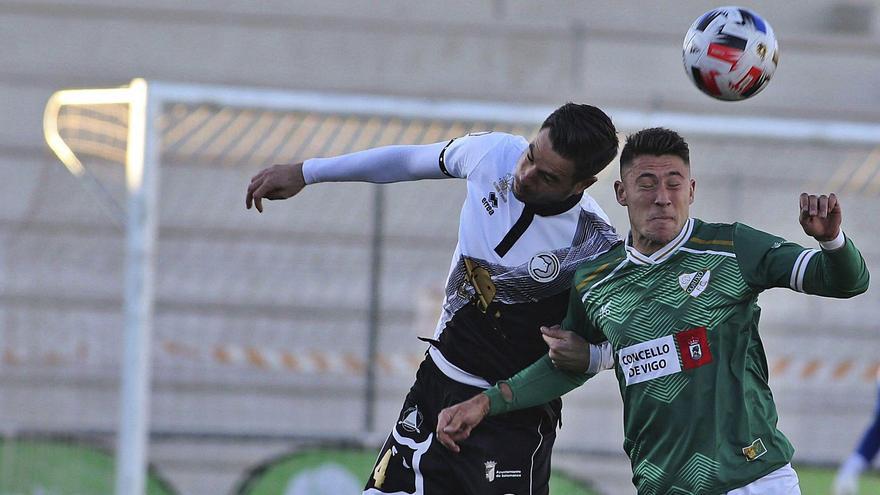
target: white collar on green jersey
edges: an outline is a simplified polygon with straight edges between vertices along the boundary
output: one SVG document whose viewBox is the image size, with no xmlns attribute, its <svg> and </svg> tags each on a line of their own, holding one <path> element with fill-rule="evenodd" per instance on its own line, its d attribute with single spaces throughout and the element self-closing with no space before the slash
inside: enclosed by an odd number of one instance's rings
<svg viewBox="0 0 880 495">
<path fill-rule="evenodd" d="M 682 229 L 676 237 L 666 245 L 649 256 L 642 254 L 632 246 L 632 236 L 631 232 L 627 237 L 625 243 L 625 249 L 627 254 L 627 258 L 632 262 L 639 265 L 661 263 L 672 256 L 691 236 L 694 226 L 694 219 L 689 217 Z"/>
</svg>

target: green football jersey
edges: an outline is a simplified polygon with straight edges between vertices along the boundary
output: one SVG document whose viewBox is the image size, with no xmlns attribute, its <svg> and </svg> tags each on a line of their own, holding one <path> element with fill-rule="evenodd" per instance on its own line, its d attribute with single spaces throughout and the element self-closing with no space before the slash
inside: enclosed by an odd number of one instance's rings
<svg viewBox="0 0 880 495">
<path fill-rule="evenodd" d="M 640 494 L 715 494 L 741 487 L 789 463 L 794 448 L 777 428 L 777 412 L 768 383 L 768 366 L 758 329 L 758 293 L 770 287 L 788 287 L 794 290 L 843 298 L 866 290 L 868 274 L 860 254 L 848 239 L 844 248 L 830 253 L 806 248 L 740 224 L 710 224 L 691 218 L 675 240 L 649 257 L 624 244 L 584 264 L 576 271 L 564 328 L 579 333 L 592 343 L 609 341 L 614 349 L 616 374 L 624 404 L 624 448 L 632 463 L 633 481 Z M 509 381 L 515 397 L 551 390 L 561 394 L 587 379 L 553 369 L 545 362 L 539 361 Z M 556 376 L 557 388 L 542 378 Z M 501 412 L 495 395 L 492 413 Z"/>
</svg>

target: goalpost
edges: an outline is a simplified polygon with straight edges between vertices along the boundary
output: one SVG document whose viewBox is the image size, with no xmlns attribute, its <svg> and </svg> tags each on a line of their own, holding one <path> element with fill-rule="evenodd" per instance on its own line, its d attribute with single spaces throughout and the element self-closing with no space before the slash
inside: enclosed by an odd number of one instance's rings
<svg viewBox="0 0 880 495">
<path fill-rule="evenodd" d="M 81 179 L 125 233 L 124 342 L 117 448 L 116 494 L 143 494 L 148 442 L 156 268 L 158 235 L 160 163 L 186 161 L 221 162 L 239 166 L 246 163 L 264 165 L 312 156 L 338 154 L 385 144 L 434 142 L 475 130 L 490 128 L 530 136 L 553 108 L 545 105 L 517 105 L 468 101 L 433 100 L 180 84 L 135 79 L 121 88 L 58 91 L 49 99 L 43 120 L 46 142 L 70 172 Z M 865 145 L 880 143 L 880 126 L 857 123 L 699 115 L 613 109 L 609 112 L 620 130 L 632 130 L 662 124 L 690 136 L 716 136 Z M 372 190 L 368 283 L 368 334 L 363 359 L 350 367 L 365 370 L 363 430 L 375 432 L 374 409 L 381 352 L 378 348 L 383 266 L 383 239 L 386 197 L 379 187 Z M 245 350 L 243 358 L 255 366 L 296 366 L 298 358 L 257 350 Z M 123 193 L 91 169 L 88 161 L 126 166 Z M 174 342 L 175 350 L 187 349 L 187 342 Z"/>
<path fill-rule="evenodd" d="M 157 135 L 147 129 L 157 112 L 159 101 L 150 97 L 148 85 L 143 79 L 134 79 L 126 89 L 63 91 L 54 94 L 49 101 L 45 112 L 44 127 L 47 143 L 73 174 L 82 177 L 86 175 L 86 170 L 59 133 L 57 118 L 62 107 L 68 105 L 115 105 L 124 104 L 128 106 L 128 128 L 125 161 L 126 190 L 128 194 L 127 213 L 122 219 L 119 213 L 120 207 L 110 200 L 104 202 L 112 211 L 117 222 L 122 221 L 126 228 L 126 253 L 124 295 L 125 330 L 124 335 L 123 364 L 117 451 L 117 472 L 115 490 L 117 494 L 140 494 L 144 492 L 146 468 L 146 445 L 148 428 L 151 334 L 153 311 L 154 269 L 157 226 L 156 204 L 158 191 Z M 99 187 L 99 182 L 89 181 Z"/>
</svg>

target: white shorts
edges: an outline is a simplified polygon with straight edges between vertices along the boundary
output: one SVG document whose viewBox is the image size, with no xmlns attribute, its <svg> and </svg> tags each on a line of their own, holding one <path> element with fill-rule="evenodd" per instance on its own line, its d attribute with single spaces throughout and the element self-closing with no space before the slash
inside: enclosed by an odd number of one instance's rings
<svg viewBox="0 0 880 495">
<path fill-rule="evenodd" d="M 798 478 L 796 473 L 791 466 L 791 463 L 786 465 L 743 487 L 727 492 L 727 495 L 801 495 Z"/>
</svg>

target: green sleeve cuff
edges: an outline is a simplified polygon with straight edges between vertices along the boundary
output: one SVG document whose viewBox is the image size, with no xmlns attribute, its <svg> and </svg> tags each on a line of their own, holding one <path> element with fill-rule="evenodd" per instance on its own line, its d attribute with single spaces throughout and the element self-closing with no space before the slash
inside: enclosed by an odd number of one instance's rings
<svg viewBox="0 0 880 495">
<path fill-rule="evenodd" d="M 489 416 L 495 415 L 507 412 L 509 411 L 510 404 L 505 401 L 500 389 L 498 385 L 496 385 L 491 388 L 481 392 L 488 397 L 490 401 Z"/>
<path fill-rule="evenodd" d="M 804 279 L 804 292 L 828 297 L 845 298 L 852 297 L 866 291 L 869 285 L 869 274 L 862 255 L 851 240 L 847 237 L 843 246 L 833 251 L 822 250 L 814 256 L 807 268 Z"/>
<path fill-rule="evenodd" d="M 588 379 L 595 375 L 566 372 L 558 369 L 551 363 L 549 356 L 546 355 L 508 380 L 497 383 L 506 383 L 510 388 L 512 395 L 512 401 L 506 401 L 502 394 L 498 384 L 483 392 L 490 399 L 490 406 L 489 415 L 494 415 L 544 404 L 580 386 Z"/>
</svg>

